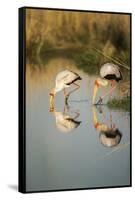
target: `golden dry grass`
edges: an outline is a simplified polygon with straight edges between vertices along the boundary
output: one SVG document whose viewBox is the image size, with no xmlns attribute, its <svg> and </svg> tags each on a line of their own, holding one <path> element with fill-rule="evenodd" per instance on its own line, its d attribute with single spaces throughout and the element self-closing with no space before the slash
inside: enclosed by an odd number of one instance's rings
<svg viewBox="0 0 135 200">
<path fill-rule="evenodd" d="M 27 52 L 27 56 L 35 56 L 49 49 L 56 48 L 65 48 L 72 47 L 76 46 L 97 47 L 102 50 L 106 53 L 110 55 L 114 55 L 121 59 L 129 60 L 129 56 L 128 53 L 130 45 L 130 16 L 126 14 L 113 14 L 80 12 L 66 11 L 62 11 L 31 9 L 27 9 L 26 14 L 26 30 Z"/>
</svg>

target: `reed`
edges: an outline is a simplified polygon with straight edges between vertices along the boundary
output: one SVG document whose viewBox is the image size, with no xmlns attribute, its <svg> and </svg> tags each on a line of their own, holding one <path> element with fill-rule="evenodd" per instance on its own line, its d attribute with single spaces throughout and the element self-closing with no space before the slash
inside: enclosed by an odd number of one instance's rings
<svg viewBox="0 0 135 200">
<path fill-rule="evenodd" d="M 106 61 L 106 58 L 102 56 L 102 58 L 93 54 L 90 52 L 89 56 L 87 50 L 92 47 L 96 48 L 100 50 L 105 54 L 112 57 L 117 58 L 121 61 L 130 66 L 130 16 L 125 14 L 120 15 L 118 14 L 89 13 L 71 12 L 63 11 L 27 9 L 26 14 L 26 31 L 27 53 L 27 57 L 31 58 L 31 60 L 36 57 L 49 50 L 65 48 L 81 48 L 85 49 L 81 58 L 82 60 L 77 63 L 83 63 L 88 65 L 90 61 L 88 58 L 92 59 L 91 63 L 93 64 L 98 63 L 102 63 Z"/>
<path fill-rule="evenodd" d="M 126 111 L 130 111 L 130 97 L 125 97 L 121 99 L 113 99 L 108 101 L 108 107 L 109 107 L 113 109 L 120 109 Z"/>
</svg>

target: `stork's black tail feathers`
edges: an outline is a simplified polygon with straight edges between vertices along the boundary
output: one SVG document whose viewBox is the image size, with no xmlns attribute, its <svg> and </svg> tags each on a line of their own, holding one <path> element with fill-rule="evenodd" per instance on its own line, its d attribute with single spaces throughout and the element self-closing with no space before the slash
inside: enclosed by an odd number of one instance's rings
<svg viewBox="0 0 135 200">
<path fill-rule="evenodd" d="M 77 78 L 72 81 L 66 84 L 69 85 L 70 85 L 78 80 L 82 80 L 83 79 L 79 76 L 77 77 L 75 77 Z"/>
</svg>

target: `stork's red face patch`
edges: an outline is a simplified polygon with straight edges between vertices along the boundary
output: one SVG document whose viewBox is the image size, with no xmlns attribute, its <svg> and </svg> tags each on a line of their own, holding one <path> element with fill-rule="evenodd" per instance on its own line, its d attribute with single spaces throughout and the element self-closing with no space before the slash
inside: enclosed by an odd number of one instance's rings
<svg viewBox="0 0 135 200">
<path fill-rule="evenodd" d="M 49 95 L 54 97 L 54 95 L 55 94 L 51 93 Z"/>
<path fill-rule="evenodd" d="M 96 79 L 95 84 L 98 88 L 99 86 L 99 84 L 97 80 Z"/>
</svg>

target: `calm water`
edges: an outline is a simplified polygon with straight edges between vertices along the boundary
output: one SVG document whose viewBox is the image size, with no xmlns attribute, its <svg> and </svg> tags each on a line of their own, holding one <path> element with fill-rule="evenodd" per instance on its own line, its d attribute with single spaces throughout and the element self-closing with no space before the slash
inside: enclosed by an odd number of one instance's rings
<svg viewBox="0 0 135 200">
<path fill-rule="evenodd" d="M 26 186 L 28 191 L 56 190 L 59 189 L 87 188 L 96 187 L 130 185 L 130 116 L 128 112 L 117 110 L 111 110 L 106 106 L 92 107 L 91 100 L 92 97 L 93 83 L 96 77 L 87 75 L 83 71 L 79 71 L 71 60 L 65 59 L 52 59 L 45 67 L 45 69 L 36 70 L 32 70 L 32 66 L 27 65 L 26 112 L 26 150 L 27 154 L 26 175 Z M 53 113 L 49 113 L 49 92 L 54 86 L 56 74 L 66 67 L 79 73 L 83 80 L 80 82 L 81 88 L 69 96 L 69 107 L 65 106 L 64 103 L 63 93 L 59 92 L 55 99 L 55 109 Z M 116 138 L 110 139 L 106 137 L 102 127 L 106 130 L 115 129 L 118 133 Z M 70 118 L 70 126 L 63 126 L 60 120 L 64 118 Z M 113 139 L 116 143 L 116 146 L 112 147 L 108 147 L 107 144 L 109 145 Z M 119 91 L 117 89 L 114 95 L 118 95 Z M 98 94 L 100 97 L 101 91 Z M 106 102 L 107 98 L 103 101 Z"/>
</svg>

